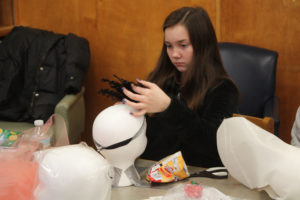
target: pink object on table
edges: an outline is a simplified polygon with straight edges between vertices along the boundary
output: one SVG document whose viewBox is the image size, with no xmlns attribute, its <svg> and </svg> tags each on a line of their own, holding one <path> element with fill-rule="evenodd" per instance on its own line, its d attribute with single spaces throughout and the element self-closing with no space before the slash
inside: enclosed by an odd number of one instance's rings
<svg viewBox="0 0 300 200">
<path fill-rule="evenodd" d="M 37 174 L 38 166 L 37 162 L 28 161 L 24 160 L 19 160 L 8 160 L 4 162 L 0 161 L 0 199 L 11 200 L 30 200 L 34 199 L 33 193 L 35 188 L 38 184 L 38 179 Z"/>
<path fill-rule="evenodd" d="M 19 145 L 17 149 L 4 150 L 0 152 L 0 199 L 11 200 L 30 200 L 34 199 L 33 193 L 38 183 L 37 171 L 38 169 L 38 163 L 33 160 L 33 154 L 37 147 L 38 143 L 36 142 L 29 143 L 22 140 Z"/>
<path fill-rule="evenodd" d="M 203 187 L 200 185 L 196 183 L 190 182 L 185 186 L 184 191 L 186 192 L 184 193 L 188 196 L 186 197 L 193 198 L 199 198 L 202 194 Z"/>
</svg>

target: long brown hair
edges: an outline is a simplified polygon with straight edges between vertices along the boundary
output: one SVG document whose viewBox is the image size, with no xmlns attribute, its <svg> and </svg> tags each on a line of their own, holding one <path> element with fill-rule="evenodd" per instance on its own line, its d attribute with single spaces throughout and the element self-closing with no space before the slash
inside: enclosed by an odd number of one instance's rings
<svg viewBox="0 0 300 200">
<path fill-rule="evenodd" d="M 203 8 L 197 7 L 184 7 L 170 13 L 163 24 L 163 31 L 170 27 L 180 24 L 185 26 L 188 30 L 189 36 L 194 52 L 193 58 L 194 60 L 194 66 L 190 68 L 182 74 L 174 67 L 167 53 L 165 43 L 163 43 L 161 54 L 156 67 L 149 76 L 148 80 L 155 83 L 162 88 L 168 79 L 173 78 L 180 77 L 180 89 L 181 95 L 185 100 L 190 108 L 194 110 L 203 104 L 204 99 L 207 92 L 218 85 L 220 81 L 228 78 L 228 76 L 223 66 L 220 55 L 216 35 L 210 19 L 207 13 Z"/>
</svg>

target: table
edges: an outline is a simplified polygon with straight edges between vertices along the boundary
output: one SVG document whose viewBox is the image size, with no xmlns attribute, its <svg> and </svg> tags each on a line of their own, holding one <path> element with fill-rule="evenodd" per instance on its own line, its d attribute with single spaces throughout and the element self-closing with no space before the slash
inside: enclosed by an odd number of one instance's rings
<svg viewBox="0 0 300 200">
<path fill-rule="evenodd" d="M 267 193 L 263 191 L 251 190 L 237 181 L 229 175 L 228 179 L 219 179 L 221 180 L 199 177 L 195 177 L 186 179 L 175 183 L 167 184 L 162 184 L 159 186 L 155 186 L 151 188 L 137 187 L 133 186 L 123 187 L 116 187 L 112 189 L 111 200 L 142 200 L 147 199 L 152 196 L 164 196 L 169 189 L 180 183 L 184 183 L 190 181 L 198 181 L 202 185 L 211 186 L 209 187 L 214 187 L 222 192 L 227 195 L 244 200 L 271 200 Z M 142 178 L 144 179 L 144 173 L 146 169 L 156 162 L 142 159 L 137 159 L 135 165 Z M 203 170 L 204 168 L 188 166 L 188 169 L 191 174 L 195 172 Z"/>
</svg>

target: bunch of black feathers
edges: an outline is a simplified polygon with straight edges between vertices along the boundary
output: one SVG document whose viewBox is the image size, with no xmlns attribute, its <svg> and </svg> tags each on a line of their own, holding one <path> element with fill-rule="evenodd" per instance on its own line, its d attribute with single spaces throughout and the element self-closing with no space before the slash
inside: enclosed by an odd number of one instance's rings
<svg viewBox="0 0 300 200">
<path fill-rule="evenodd" d="M 131 101 L 136 102 L 128 97 L 123 93 L 122 88 L 125 88 L 130 91 L 134 93 L 136 93 L 132 88 L 132 84 L 138 86 L 145 87 L 139 83 L 134 82 L 123 79 L 114 74 L 113 76 L 117 79 L 115 80 L 110 80 L 106 78 L 102 78 L 101 81 L 109 84 L 110 88 L 100 89 L 98 92 L 98 93 L 103 95 L 114 100 L 118 101 L 122 101 L 122 99 L 126 98 L 130 100 Z"/>
</svg>

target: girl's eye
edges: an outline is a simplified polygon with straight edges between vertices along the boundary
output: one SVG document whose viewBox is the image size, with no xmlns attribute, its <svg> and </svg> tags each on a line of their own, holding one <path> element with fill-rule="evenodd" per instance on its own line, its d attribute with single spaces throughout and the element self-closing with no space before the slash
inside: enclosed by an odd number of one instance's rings
<svg viewBox="0 0 300 200">
<path fill-rule="evenodd" d="M 172 45 L 170 45 L 166 44 L 167 49 L 168 48 L 172 48 Z"/>
<path fill-rule="evenodd" d="M 187 44 L 181 44 L 181 47 L 184 48 L 188 46 Z"/>
</svg>

